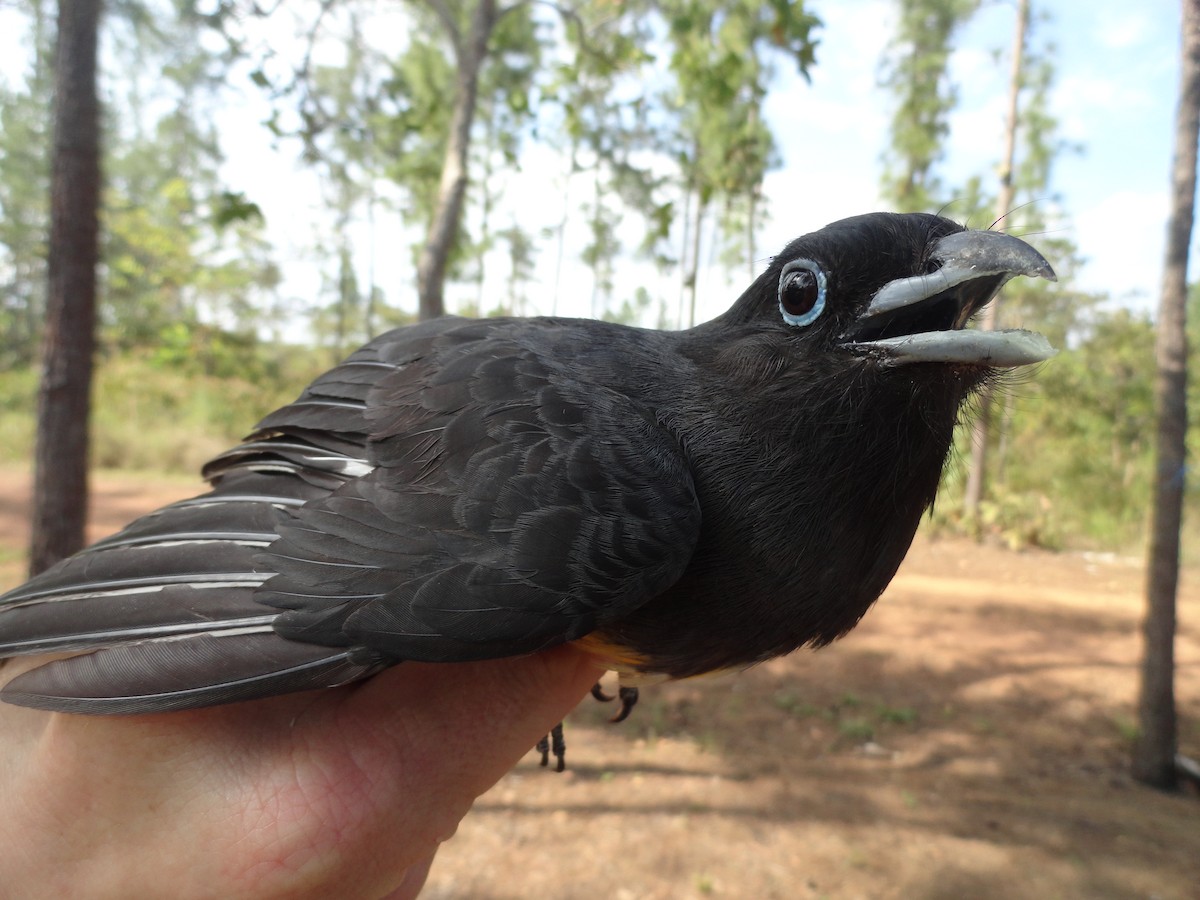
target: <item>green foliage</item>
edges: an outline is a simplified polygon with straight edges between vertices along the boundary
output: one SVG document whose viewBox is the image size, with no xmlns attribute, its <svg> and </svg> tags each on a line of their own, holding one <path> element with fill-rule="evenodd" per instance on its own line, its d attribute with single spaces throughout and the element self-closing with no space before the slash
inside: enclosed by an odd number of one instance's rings
<svg viewBox="0 0 1200 900">
<path fill-rule="evenodd" d="M 285 380 L 285 372 L 292 368 L 286 365 L 287 356 L 282 352 L 272 354 L 262 348 L 253 336 L 205 326 L 188 327 L 182 323 L 172 323 L 161 330 L 153 342 L 138 351 L 135 358 L 143 361 L 152 368 L 188 376 L 201 376 L 219 379 L 244 380 L 269 384 Z M 309 351 L 302 351 L 300 357 L 309 358 Z"/>
<path fill-rule="evenodd" d="M 893 707 L 882 704 L 878 707 L 877 714 L 882 722 L 890 724 L 900 724 L 909 725 L 914 724 L 917 720 L 917 714 L 916 710 L 910 707 Z"/>
<path fill-rule="evenodd" d="M 242 438 L 253 423 L 273 409 L 295 398 L 306 383 L 325 366 L 313 351 L 283 346 L 262 346 L 216 330 L 187 331 L 175 327 L 164 333 L 158 349 L 121 354 L 101 361 L 96 374 L 92 436 L 92 466 L 106 468 L 195 474 L 205 461 Z M 31 455 L 37 390 L 37 371 L 29 367 L 0 372 L 0 462 L 26 462 Z"/>
<path fill-rule="evenodd" d="M 798 718 L 808 718 L 819 714 L 821 709 L 804 699 L 802 695 L 792 690 L 778 690 L 772 697 L 773 704 L 780 710 Z"/>
<path fill-rule="evenodd" d="M 606 310 L 602 318 L 607 321 L 630 325 L 637 325 L 643 318 L 653 303 L 653 299 L 648 291 L 643 287 L 638 286 L 633 299 L 624 301 L 617 311 Z"/>
<path fill-rule="evenodd" d="M 885 194 L 900 211 L 931 210 L 945 205 L 947 212 L 974 227 L 997 227 L 1015 234 L 1038 233 L 1037 245 L 1058 273 L 1058 285 L 1017 279 L 993 305 L 997 327 L 1025 327 L 1043 332 L 1053 345 L 1073 350 L 1045 365 L 1037 377 L 1003 386 L 989 416 L 988 459 L 977 515 L 966 520 L 959 508 L 970 450 L 962 438 L 934 516 L 935 526 L 999 539 L 1011 545 L 1061 546 L 1076 539 L 1109 545 L 1134 539 L 1141 523 L 1141 505 L 1112 490 L 1096 492 L 1110 476 L 1125 490 L 1137 490 L 1144 445 L 1135 440 L 1106 463 L 1097 459 L 1091 440 L 1124 441 L 1121 416 L 1106 406 L 1099 413 L 1078 407 L 1081 394 L 1099 393 L 1133 403 L 1141 387 L 1132 376 L 1117 384 L 1103 384 L 1105 367 L 1095 356 L 1135 352 L 1146 329 L 1091 313 L 1098 300 L 1069 288 L 1079 261 L 1071 241 L 1056 234 L 1050 177 L 1054 162 L 1068 146 L 1059 138 L 1049 102 L 1055 74 L 1052 45 L 1035 46 L 1032 23 L 1025 27 L 1019 74 L 1014 167 L 1002 214 L 984 176 L 972 176 L 950 204 L 934 169 L 942 154 L 958 92 L 947 76 L 955 31 L 977 10 L 977 0 L 900 0 L 900 22 L 884 65 L 882 81 L 897 97 L 884 178 Z M 1116 345 L 1126 338 L 1134 342 L 1119 350 Z M 1079 365 L 1101 365 L 1095 373 Z"/>
<path fill-rule="evenodd" d="M 1071 543 L 1063 530 L 1067 525 L 1047 493 L 1043 491 L 1010 492 L 1002 488 L 994 489 L 992 497 L 981 502 L 978 516 L 965 517 L 960 501 L 964 479 L 960 473 L 945 480 L 952 487 L 944 489 L 931 516 L 931 528 L 936 533 L 966 535 L 978 540 L 988 540 L 1016 550 L 1032 547 L 1055 550 L 1063 549 Z M 1075 540 L 1075 544 L 1109 546 L 1104 538 Z"/>
<path fill-rule="evenodd" d="M 222 229 L 236 222 L 243 222 L 264 221 L 264 216 L 259 206 L 255 203 L 249 200 L 243 192 L 222 191 L 214 198 L 213 222 L 218 228 Z"/>
<path fill-rule="evenodd" d="M 217 172 L 223 157 L 202 102 L 224 75 L 220 59 L 203 48 L 193 4 L 187 0 L 121 4 L 107 20 L 114 55 L 128 63 L 107 75 L 105 186 L 102 215 L 102 265 L 100 273 L 101 340 L 109 347 L 130 348 L 150 342 L 169 324 L 215 321 L 249 330 L 258 323 L 261 296 L 280 281 L 263 234 L 262 213 L 249 197 L 222 186 Z M 30 4 L 27 24 L 34 51 L 22 91 L 0 86 L 0 363 L 21 366 L 33 362 L 40 338 L 45 289 L 44 244 L 47 227 L 50 83 L 48 70 L 53 21 L 46 2 Z"/>
<path fill-rule="evenodd" d="M 544 46 L 530 6 L 518 5 L 500 18 L 489 42 L 493 61 L 483 69 L 478 97 L 479 133 L 472 145 L 471 163 L 476 173 L 470 180 L 467 199 L 478 208 L 478 216 L 468 216 L 460 223 L 456 248 L 451 260 L 461 270 L 472 269 L 480 292 L 486 279 L 485 263 L 488 253 L 502 243 L 507 246 L 510 264 L 506 305 L 517 314 L 524 313 L 524 297 L 519 295 L 522 286 L 531 279 L 535 248 L 533 240 L 513 223 L 504 231 L 495 232 L 492 213 L 503 194 L 503 180 L 494 176 L 497 172 L 520 167 L 520 151 L 537 113 L 532 101 L 536 78 L 543 65 L 541 56 Z"/>
<path fill-rule="evenodd" d="M 934 516 L 935 527 L 956 530 L 970 529 L 1013 546 L 1133 548 L 1139 544 L 1145 524 L 1152 463 L 1150 441 L 1153 431 L 1153 327 L 1147 319 L 1123 310 L 1092 310 L 1071 337 L 1058 343 L 1065 350 L 1030 376 L 1019 376 L 1002 387 L 997 402 L 1000 411 L 992 473 L 993 495 L 982 504 L 979 522 L 964 523 L 958 501 L 964 480 L 965 444 L 962 435 Z"/>
<path fill-rule="evenodd" d="M 50 4 L 44 0 L 29 3 L 31 60 L 22 87 L 0 84 L 0 369 L 29 364 L 34 357 L 44 307 L 46 246 L 49 212 L 49 108 L 52 91 L 50 64 L 52 56 L 52 36 Z"/>
<path fill-rule="evenodd" d="M 201 27 L 188 0 L 175 0 L 166 8 L 155 8 L 155 17 L 118 35 L 141 65 L 126 78 L 127 116 L 113 122 L 110 155 L 106 162 L 106 248 L 115 258 L 109 267 L 115 276 L 104 286 L 106 341 L 128 348 L 144 342 L 170 323 L 209 321 L 250 331 L 258 323 L 259 305 L 255 301 L 278 285 L 279 274 L 270 257 L 261 210 L 242 192 L 229 190 L 220 180 L 219 169 L 223 159 L 219 138 L 205 108 L 223 83 L 223 61 L 200 40 Z"/>
<path fill-rule="evenodd" d="M 1125 715 L 1118 713 L 1110 714 L 1110 720 L 1115 731 L 1122 741 L 1131 746 L 1136 742 L 1140 734 L 1140 728 L 1135 720 Z"/>
<path fill-rule="evenodd" d="M 722 207 L 712 242 L 726 244 L 720 257 L 728 264 L 755 258 L 754 238 L 763 214 L 762 185 L 767 171 L 777 163 L 773 137 L 762 113 L 774 58 L 785 58 L 806 76 L 815 58 L 816 32 L 822 23 L 799 2 L 777 2 L 765 5 L 741 0 L 671 0 L 659 6 L 667 25 L 669 45 L 668 69 L 673 79 L 665 100 L 673 121 L 669 131 L 684 201 L 680 273 L 683 290 L 691 299 L 687 323 L 694 321 L 696 292 L 704 231 L 714 204 Z"/>
<path fill-rule="evenodd" d="M 313 66 L 301 104 L 301 137 L 304 158 L 322 171 L 323 199 L 331 214 L 311 250 L 323 264 L 320 297 L 313 297 L 311 324 L 320 342 L 330 347 L 335 358 L 368 338 L 375 329 L 385 297 L 375 284 L 360 287 L 350 235 L 350 224 L 365 203 L 371 216 L 375 205 L 375 183 L 384 166 L 377 141 L 385 63 L 364 44 L 361 18 L 352 10 L 341 46 L 345 59 L 339 64 Z"/>
<path fill-rule="evenodd" d="M 669 67 L 675 78 L 675 104 L 679 112 L 679 164 L 686 187 L 697 199 L 697 229 L 705 208 L 718 197 L 731 201 L 755 197 L 768 169 L 775 164 L 774 142 L 761 111 L 772 71 L 767 53 L 784 55 L 806 76 L 814 58 L 819 20 L 805 9 L 804 3 L 780 1 L 765 5 L 741 0 L 720 3 L 713 0 L 671 0 L 662 6 L 668 25 L 671 48 Z"/>
<path fill-rule="evenodd" d="M 527 312 L 524 307 L 525 292 L 524 287 L 535 276 L 536 244 L 532 237 L 514 221 L 507 228 L 497 233 L 497 238 L 504 242 L 508 249 L 510 267 L 507 282 L 507 305 L 513 315 L 523 315 Z"/>
<path fill-rule="evenodd" d="M 34 425 L 39 372 L 31 366 L 0 368 L 0 461 L 25 463 L 31 458 L 34 444 Z"/>
<path fill-rule="evenodd" d="M 899 212 L 926 211 L 940 206 L 942 187 L 933 169 L 944 153 L 944 142 L 949 132 L 949 114 L 957 102 L 957 89 L 946 79 L 955 33 L 977 9 L 979 0 L 899 0 L 899 24 L 882 66 L 880 83 L 892 92 L 897 100 L 891 127 L 891 149 L 885 158 L 883 192 Z"/>
<path fill-rule="evenodd" d="M 326 201 L 334 214 L 316 249 L 326 258 L 325 302 L 318 307 L 315 324 L 334 346 L 344 347 L 366 337 L 386 311 L 376 308 L 385 299 L 373 284 L 360 294 L 346 291 L 353 262 L 347 226 L 365 213 L 373 223 L 382 182 L 390 183 L 399 201 L 390 205 L 413 234 L 425 234 L 438 207 L 455 95 L 463 86 L 456 43 L 468 30 L 472 4 L 446 6 L 443 17 L 421 3 L 408 7 L 409 40 L 384 52 L 369 41 L 367 5 L 349 3 L 332 12 L 320 37 L 343 48 L 340 62 L 304 66 L 291 84 L 279 88 L 258 68 L 255 83 L 296 95 L 300 120 L 290 134 L 302 140 L 304 159 L 322 170 L 329 189 Z M 517 4 L 498 20 L 488 42 L 490 64 L 485 66 L 479 83 L 475 118 L 484 133 L 475 143 L 474 163 L 482 166 L 486 177 L 471 179 L 470 190 L 484 208 L 480 233 L 473 236 L 461 221 L 446 260 L 451 278 L 483 277 L 483 258 L 497 237 L 489 233 L 488 210 L 496 198 L 493 165 L 514 166 L 533 110 L 531 95 L 541 47 L 530 6 Z M 279 114 L 274 118 L 276 134 L 288 133 Z M 415 243 L 410 248 L 414 266 L 422 248 Z"/>
<path fill-rule="evenodd" d="M 221 348 L 219 340 L 208 343 L 208 365 L 198 365 L 185 354 L 182 362 L 169 353 L 151 356 L 123 356 L 106 361 L 97 371 L 97 378 L 92 462 L 95 466 L 120 469 L 195 472 L 205 461 L 242 438 L 253 423 L 274 408 L 293 399 L 319 368 L 309 353 L 302 354 L 312 367 L 298 367 L 296 362 L 242 351 L 231 357 L 232 348 Z M 236 358 L 237 366 L 221 375 L 209 374 L 203 369 L 220 370 L 222 361 Z"/>
<path fill-rule="evenodd" d="M 568 225 L 576 216 L 570 199 L 572 184 L 586 178 L 588 199 L 580 205 L 587 222 L 588 240 L 580 256 L 592 271 L 592 313 L 603 316 L 611 300 L 614 263 L 623 248 L 617 237 L 617 223 L 628 225 L 629 211 L 641 217 L 645 230 L 637 252 L 665 260 L 663 246 L 671 228 L 670 205 L 658 195 L 666 180 L 645 161 L 668 140 L 661 125 L 649 121 L 655 106 L 641 82 L 656 60 L 647 50 L 651 41 L 649 21 L 636 13 L 648 11 L 632 5 L 621 5 L 622 15 L 614 17 L 602 4 L 585 4 L 564 20 L 567 55 L 548 64 L 539 85 L 541 102 L 537 135 L 559 147 L 568 160 L 564 178 L 562 218 L 552 233 L 559 244 L 558 270 L 561 275 L 563 242 Z"/>
<path fill-rule="evenodd" d="M 647 228 L 637 250 L 667 267 L 674 261 L 665 246 L 675 224 L 676 201 L 662 193 L 672 184 L 700 197 L 698 221 L 715 198 L 724 203 L 730 241 L 747 241 L 744 251 L 726 256 L 754 257 L 753 239 L 762 212 L 761 179 L 774 160 L 772 137 L 761 114 L 772 57 L 784 58 L 805 73 L 815 60 L 817 20 L 800 1 L 776 0 L 764 5 L 742 0 L 672 0 L 652 3 L 509 4 L 502 6 L 488 34 L 472 118 L 475 124 L 468 164 L 469 199 L 478 210 L 454 225 L 455 238 L 445 261 L 451 279 L 484 281 L 484 261 L 499 239 L 491 230 L 490 214 L 500 190 L 493 172 L 518 165 L 525 140 L 563 141 L 571 163 L 566 182 L 584 171 L 596 180 L 599 198 L 586 207 L 592 236 L 584 255 L 594 271 L 594 306 L 598 315 L 611 300 L 611 263 L 623 249 L 614 225 L 632 211 L 641 215 Z M 459 159 L 447 156 L 452 113 L 473 79 L 475 55 L 466 44 L 478 3 L 404 4 L 406 42 L 375 50 L 359 24 L 375 11 L 365 2 L 324 6 L 310 22 L 310 48 L 293 75 L 272 75 L 274 48 L 247 49 L 227 16 L 215 19 L 237 50 L 255 58 L 250 81 L 297 104 L 298 124 L 290 129 L 282 108 L 272 116 L 272 131 L 302 137 L 307 160 L 329 168 L 339 217 L 362 201 L 352 190 L 373 192 L 373 180 L 381 176 L 400 188 L 399 214 L 414 233 L 423 232 L 460 182 Z M 335 39 L 347 46 L 344 65 L 314 65 L 312 48 Z M 650 48 L 666 34 L 670 47 L 660 60 Z M 664 153 L 680 163 L 680 173 L 663 173 Z M 556 232 L 561 245 L 570 211 L 564 198 L 563 224 Z M 276 8 L 254 8 L 253 16 L 270 17 Z M 331 253 L 331 269 L 342 263 Z"/>
<path fill-rule="evenodd" d="M 391 149 L 385 175 L 409 192 L 410 200 L 400 212 L 408 222 L 425 225 L 432 215 L 443 162 L 445 144 L 449 129 L 450 106 L 445 100 L 453 91 L 454 75 L 451 55 L 440 41 L 417 41 L 391 63 L 391 74 L 384 86 L 395 106 L 389 117 L 381 122 L 381 140 Z"/>
<path fill-rule="evenodd" d="M 1058 532 L 1107 546 L 1129 546 L 1139 539 L 1145 522 L 1151 468 L 1150 443 L 1153 432 L 1153 326 L 1147 319 L 1122 310 L 1092 312 L 1074 334 L 1059 341 L 1066 351 L 1044 366 L 1032 380 L 1016 389 L 1022 402 L 1013 406 L 999 469 L 994 475 L 999 497 L 1010 493 L 1048 498 L 1037 501 Z"/>
</svg>

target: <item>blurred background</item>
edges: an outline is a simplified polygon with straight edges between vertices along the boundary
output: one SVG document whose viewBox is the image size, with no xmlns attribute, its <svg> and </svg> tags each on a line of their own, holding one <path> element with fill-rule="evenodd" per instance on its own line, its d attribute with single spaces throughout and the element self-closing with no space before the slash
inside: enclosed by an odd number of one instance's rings
<svg viewBox="0 0 1200 900">
<path fill-rule="evenodd" d="M 998 212 L 1008 139 L 1017 4 L 971 2 L 714 3 L 520 5 L 499 19 L 481 64 L 459 229 L 445 250 L 444 308 L 453 313 L 599 316 L 654 327 L 683 327 L 722 312 L 786 241 L 838 218 L 875 209 L 936 210 L 975 227 L 996 226 L 1032 240 L 1056 265 L 1059 284 L 1012 283 L 999 323 L 1039 329 L 1069 353 L 1000 391 L 982 523 L 1015 544 L 1129 551 L 1140 546 L 1149 484 L 1154 305 L 1161 282 L 1174 102 L 1178 78 L 1178 11 L 1172 3 L 1040 2 L 1026 8 L 1009 196 Z M 101 351 L 93 458 L 95 466 L 190 472 L 326 366 L 372 335 L 417 315 L 417 262 L 437 203 L 457 76 L 452 41 L 433 4 L 394 1 L 266 4 L 144 0 L 111 4 L 101 24 L 100 71 L 104 136 L 103 240 L 99 294 Z M 14 463 L 29 457 L 45 274 L 54 24 L 53 3 L 0 3 L 0 457 Z M 936 522 L 956 526 L 966 463 L 958 456 Z M 450 10 L 466 22 L 469 3 Z"/>
<path fill-rule="evenodd" d="M 99 74 L 103 144 L 98 349 L 92 420 L 93 539 L 148 509 L 195 491 L 195 470 L 369 336 L 429 314 L 594 316 L 652 328 L 682 328 L 722 312 L 787 241 L 836 219 L 877 209 L 931 212 L 1024 237 L 1053 261 L 1059 283 L 1012 282 L 997 309 L 997 325 L 1041 330 L 1064 353 L 1002 383 L 990 400 L 978 455 L 963 428 L 938 504 L 894 586 L 851 638 L 828 650 L 773 662 L 736 679 L 652 689 L 630 723 L 610 729 L 600 708 L 584 708 L 568 726 L 571 769 L 563 778 L 523 766 L 487 795 L 434 867 L 429 896 L 684 897 L 1200 897 L 1200 810 L 1194 797 L 1153 793 L 1126 776 L 1134 737 L 1142 566 L 1153 471 L 1155 311 L 1162 282 L 1180 58 L 1179 6 L 1166 0 L 829 0 L 493 3 L 488 0 L 109 0 L 100 21 Z M 57 5 L 45 0 L 0 3 L 0 588 L 23 576 L 46 290 Z M 1200 756 L 1200 601 L 1184 571 L 1176 661 L 1181 748 Z M 1197 563 L 1196 516 L 1184 517 L 1183 561 Z M 1200 328 L 1196 291 L 1189 294 L 1189 332 Z"/>
</svg>

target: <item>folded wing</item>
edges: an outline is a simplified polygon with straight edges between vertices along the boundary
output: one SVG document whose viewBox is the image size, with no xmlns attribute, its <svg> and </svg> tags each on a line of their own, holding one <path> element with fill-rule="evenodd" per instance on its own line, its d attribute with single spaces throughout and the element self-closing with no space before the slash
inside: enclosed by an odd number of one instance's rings
<svg viewBox="0 0 1200 900">
<path fill-rule="evenodd" d="M 690 559 L 699 529 L 699 507 L 683 453 L 648 410 L 616 392 L 577 380 L 568 361 L 545 351 L 546 329 L 574 327 L 567 323 L 441 320 L 383 335 L 312 384 L 296 402 L 268 416 L 246 441 L 206 466 L 212 492 L 153 513 L 0 599 L 0 655 L 100 648 L 93 653 L 53 662 L 18 677 L 4 691 L 5 699 L 26 705 L 81 712 L 140 712 L 192 707 L 345 683 L 401 660 L 459 661 L 527 653 L 577 638 L 639 606 L 677 580 Z"/>
</svg>

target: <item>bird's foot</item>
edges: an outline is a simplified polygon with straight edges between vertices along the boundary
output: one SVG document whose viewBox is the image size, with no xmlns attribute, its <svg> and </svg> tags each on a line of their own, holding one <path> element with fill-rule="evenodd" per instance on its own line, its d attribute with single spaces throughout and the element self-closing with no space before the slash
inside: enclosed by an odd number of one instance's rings
<svg viewBox="0 0 1200 900">
<path fill-rule="evenodd" d="M 547 767 L 549 763 L 549 756 L 552 751 L 556 759 L 555 771 L 562 773 L 565 769 L 565 742 L 563 732 L 563 724 L 560 722 L 553 727 L 549 735 L 543 737 L 537 743 L 536 748 L 541 754 L 540 766 Z"/>
<path fill-rule="evenodd" d="M 554 726 L 549 734 L 541 738 L 535 748 L 541 755 L 540 765 L 548 768 L 551 752 L 556 759 L 555 772 L 565 771 L 565 743 L 563 725 L 561 722 Z M 597 700 L 604 702 L 620 701 L 620 707 L 610 721 L 614 723 L 619 723 L 627 718 L 640 698 L 638 688 L 620 686 L 615 697 L 605 694 L 598 682 L 591 688 L 591 694 Z"/>
<path fill-rule="evenodd" d="M 604 693 L 598 681 L 591 689 L 592 696 L 597 700 L 603 702 L 611 702 L 616 699 L 620 699 L 621 707 L 609 721 L 613 723 L 618 723 L 624 721 L 632 711 L 639 698 L 639 690 L 635 687 L 618 686 L 618 695 L 614 697 Z"/>
</svg>

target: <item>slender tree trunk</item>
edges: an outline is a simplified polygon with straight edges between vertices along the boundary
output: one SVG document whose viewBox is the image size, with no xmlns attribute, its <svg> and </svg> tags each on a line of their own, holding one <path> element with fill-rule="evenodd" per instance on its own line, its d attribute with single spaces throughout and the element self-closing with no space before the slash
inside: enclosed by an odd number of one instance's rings
<svg viewBox="0 0 1200 900">
<path fill-rule="evenodd" d="M 601 318 L 601 286 L 603 279 L 603 269 L 606 252 L 603 247 L 602 238 L 603 234 L 601 220 L 603 213 L 601 206 L 602 201 L 601 178 L 601 162 L 598 158 L 593 180 L 592 222 L 593 234 L 595 238 L 597 251 L 594 258 L 593 267 L 593 280 L 590 307 L 590 317 L 596 319 Z"/>
<path fill-rule="evenodd" d="M 997 219 L 1001 220 L 1012 211 L 1014 192 L 1013 175 L 1018 117 L 1018 107 L 1025 36 L 1029 19 L 1029 0 L 1019 0 L 1011 66 L 1004 154 L 1000 166 L 1000 188 L 997 204 Z M 985 492 L 993 394 L 992 386 L 984 386 L 977 399 L 977 413 L 972 427 L 971 457 L 964 497 L 964 511 L 969 521 L 977 521 L 979 506 Z M 995 298 L 985 309 L 979 325 L 981 330 L 995 331 L 999 298 Z"/>
<path fill-rule="evenodd" d="M 1186 426 L 1187 351 L 1186 336 L 1187 263 L 1193 223 L 1197 170 L 1198 132 L 1200 128 L 1200 0 L 1183 0 L 1181 87 L 1176 116 L 1171 207 L 1156 339 L 1156 471 L 1152 502 L 1151 532 L 1147 556 L 1147 611 L 1143 626 L 1144 642 L 1139 700 L 1139 734 L 1132 757 L 1132 773 L 1137 780 L 1165 790 L 1176 787 L 1177 723 L 1173 688 L 1175 613 L 1186 453 Z"/>
<path fill-rule="evenodd" d="M 761 189 L 761 182 L 750 189 L 745 237 L 746 241 L 748 276 L 749 281 L 753 281 L 757 272 L 757 255 L 756 240 L 758 205 Z"/>
<path fill-rule="evenodd" d="M 34 469 L 34 494 L 30 570 L 33 575 L 81 548 L 84 544 L 88 495 L 88 430 L 95 333 L 96 266 L 98 255 L 98 213 L 100 186 L 99 107 L 96 88 L 97 40 L 101 0 L 59 0 L 55 68 L 54 139 L 51 184 L 51 217 L 48 259 L 47 313 L 44 333 Z"/>
<path fill-rule="evenodd" d="M 552 316 L 557 316 L 562 273 L 564 265 L 565 243 L 565 236 L 570 214 L 570 190 L 572 181 L 577 170 L 578 140 L 572 136 L 570 148 L 569 166 L 564 180 L 562 216 L 557 227 L 555 273 L 551 312 Z"/>
<path fill-rule="evenodd" d="M 372 149 L 370 174 L 368 176 L 367 216 L 369 240 L 368 267 L 368 290 L 364 312 L 363 333 L 363 340 L 367 341 L 374 336 L 378 299 L 376 280 L 376 243 L 377 235 L 375 215 L 376 195 L 373 154 Z"/>
<path fill-rule="evenodd" d="M 342 240 L 338 253 L 338 296 L 335 320 L 335 340 L 334 357 L 339 360 L 346 354 L 350 335 L 358 304 L 358 289 L 352 266 L 353 261 L 347 235 L 349 215 L 345 215 L 336 229 Z"/>
<path fill-rule="evenodd" d="M 696 325 L 696 291 L 700 284 L 700 246 L 704 225 L 704 218 L 708 213 L 708 203 L 697 192 L 696 201 L 696 215 L 691 224 L 691 265 L 685 282 L 688 286 L 688 329 Z"/>
<path fill-rule="evenodd" d="M 465 41 L 458 48 L 456 90 L 438 195 L 426 240 L 418 262 L 419 315 L 422 320 L 444 315 L 444 285 L 449 258 L 458 233 L 468 181 L 468 158 L 471 131 L 476 111 L 479 75 L 487 54 L 487 45 L 498 19 L 496 0 L 478 0 Z"/>
<path fill-rule="evenodd" d="M 677 329 L 685 329 L 685 307 L 687 292 L 687 274 L 689 270 L 689 255 L 691 248 L 690 228 L 692 223 L 691 214 L 691 206 L 693 191 L 690 179 L 684 190 L 683 229 L 680 248 L 680 287 L 678 300 Z"/>
<path fill-rule="evenodd" d="M 491 218 L 494 199 L 491 186 L 493 174 L 493 144 L 495 140 L 495 112 L 493 103 L 492 108 L 485 110 L 483 147 L 484 153 L 480 205 L 480 251 L 478 255 L 478 269 L 476 287 L 476 315 L 481 316 L 486 315 L 485 308 L 486 257 L 491 243 Z M 507 315 L 514 315 L 510 306 Z"/>
<path fill-rule="evenodd" d="M 762 175 L 749 189 L 746 227 L 745 232 L 747 259 L 747 278 L 751 283 L 756 278 L 756 236 L 758 203 L 762 189 L 763 177 Z M 751 128 L 757 124 L 758 118 L 760 112 L 758 103 L 754 103 L 749 110 L 748 117 Z"/>
<path fill-rule="evenodd" d="M 701 248 L 702 230 L 707 211 L 708 205 L 699 198 L 697 198 L 695 218 L 692 231 L 692 251 L 691 268 L 687 280 L 689 297 L 688 318 L 688 328 L 694 327 L 696 323 L 696 310 L 699 270 L 699 255 Z"/>
</svg>

